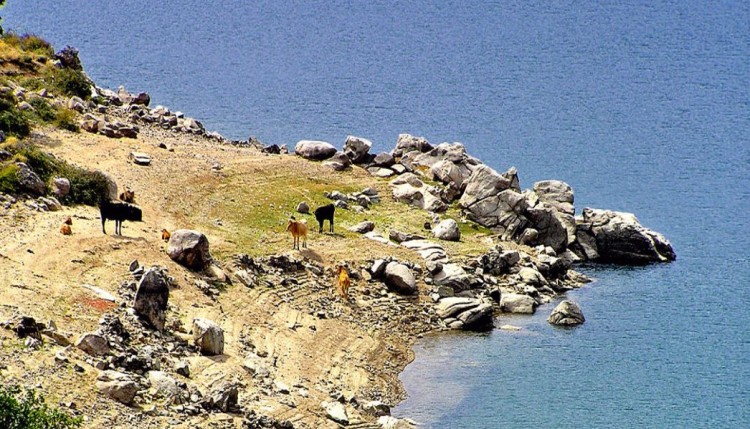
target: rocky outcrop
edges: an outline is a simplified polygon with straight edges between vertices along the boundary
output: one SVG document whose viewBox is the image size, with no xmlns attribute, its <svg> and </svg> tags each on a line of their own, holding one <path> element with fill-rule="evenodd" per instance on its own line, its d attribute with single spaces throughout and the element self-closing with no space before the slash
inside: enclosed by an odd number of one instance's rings
<svg viewBox="0 0 750 429">
<path fill-rule="evenodd" d="M 400 134 L 398 137 L 396 146 L 392 152 L 393 157 L 400 157 L 409 152 L 413 151 L 422 152 L 426 152 L 432 149 L 432 146 L 425 138 L 413 136 L 409 134 Z"/>
<path fill-rule="evenodd" d="M 62 198 L 68 195 L 71 187 L 70 182 L 67 178 L 58 178 L 60 177 L 52 179 L 52 193 L 58 198 Z"/>
<path fill-rule="evenodd" d="M 347 138 L 344 145 L 343 152 L 351 161 L 353 163 L 357 164 L 365 162 L 369 154 L 369 151 L 372 147 L 372 141 L 359 137 L 349 135 Z"/>
<path fill-rule="evenodd" d="M 577 220 L 576 241 L 571 248 L 580 257 L 585 260 L 624 264 L 643 264 L 653 262 L 663 262 L 676 260 L 676 256 L 670 243 L 663 235 L 642 226 L 636 217 L 630 213 L 584 208 L 582 218 Z"/>
<path fill-rule="evenodd" d="M 168 243 L 167 253 L 173 261 L 194 270 L 202 270 L 207 267 L 211 260 L 209 249 L 209 243 L 207 237 L 203 234 L 197 231 L 181 229 L 173 232 Z"/>
<path fill-rule="evenodd" d="M 295 147 L 295 154 L 307 159 L 320 161 L 325 160 L 333 156 L 337 151 L 335 147 L 329 143 L 323 141 L 307 140 L 300 140 Z"/>
<path fill-rule="evenodd" d="M 211 356 L 223 354 L 224 346 L 224 334 L 222 328 L 211 320 L 199 318 L 193 319 L 193 340 L 195 344 L 199 349 L 202 354 Z"/>
<path fill-rule="evenodd" d="M 326 417 L 336 422 L 345 426 L 349 424 L 349 417 L 347 413 L 344 405 L 339 402 L 332 401 L 330 402 L 324 402 L 320 404 L 325 413 Z"/>
<path fill-rule="evenodd" d="M 579 305 L 571 300 L 564 300 L 557 305 L 552 312 L 547 320 L 550 324 L 561 326 L 574 326 L 579 325 L 585 322 L 585 318 Z"/>
<path fill-rule="evenodd" d="M 354 232 L 362 234 L 364 234 L 374 230 L 375 226 L 375 224 L 371 221 L 363 221 L 353 226 L 348 228 L 348 230 Z"/>
<path fill-rule="evenodd" d="M 159 331 L 163 331 L 166 319 L 166 313 L 169 297 L 169 285 L 168 278 L 161 269 L 157 267 L 153 267 L 145 272 L 139 282 L 137 287 L 133 305 L 135 312 L 140 318 Z"/>
<path fill-rule="evenodd" d="M 412 174 L 405 174 L 392 181 L 393 188 L 392 193 L 394 199 L 396 200 L 421 209 L 433 212 L 440 212 L 447 210 L 447 205 L 440 199 L 438 191 L 432 187 L 426 185 L 418 178 Z"/>
</svg>

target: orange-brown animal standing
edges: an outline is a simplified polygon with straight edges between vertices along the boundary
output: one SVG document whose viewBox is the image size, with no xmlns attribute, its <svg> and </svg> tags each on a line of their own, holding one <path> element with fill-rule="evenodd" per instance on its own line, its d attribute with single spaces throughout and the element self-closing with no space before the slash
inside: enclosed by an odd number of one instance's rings
<svg viewBox="0 0 750 429">
<path fill-rule="evenodd" d="M 63 235 L 71 235 L 72 233 L 71 224 L 72 226 L 72 220 L 69 216 L 61 226 L 60 231 Z"/>
<path fill-rule="evenodd" d="M 343 265 L 339 265 L 337 269 L 337 291 L 341 297 L 344 301 L 348 301 L 349 299 L 348 291 L 351 284 L 349 275 L 347 269 Z"/>
<path fill-rule="evenodd" d="M 119 195 L 119 199 L 125 202 L 130 203 L 134 203 L 135 195 L 134 191 L 129 190 L 131 189 L 126 189 L 124 192 Z"/>
<path fill-rule="evenodd" d="M 162 229 L 162 240 L 166 242 L 168 242 L 171 236 L 170 232 L 168 230 L 164 229 Z"/>
<path fill-rule="evenodd" d="M 292 232 L 293 240 L 293 249 L 300 250 L 300 237 L 302 240 L 302 247 L 306 249 L 306 240 L 308 228 L 305 219 L 298 221 L 292 217 L 287 224 L 286 231 Z"/>
</svg>

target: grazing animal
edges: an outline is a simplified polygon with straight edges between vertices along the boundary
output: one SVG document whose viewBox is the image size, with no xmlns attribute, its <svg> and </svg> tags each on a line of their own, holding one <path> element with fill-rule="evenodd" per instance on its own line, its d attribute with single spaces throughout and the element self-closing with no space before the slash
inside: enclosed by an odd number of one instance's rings
<svg viewBox="0 0 750 429">
<path fill-rule="evenodd" d="M 318 207 L 314 212 L 316 218 L 319 224 L 319 232 L 322 233 L 323 231 L 323 225 L 325 220 L 329 220 L 330 226 L 330 232 L 333 233 L 334 231 L 334 220 L 335 204 L 329 204 L 324 206 Z"/>
<path fill-rule="evenodd" d="M 169 231 L 165 229 L 162 229 L 162 240 L 166 242 L 170 240 L 171 235 Z"/>
<path fill-rule="evenodd" d="M 124 192 L 119 195 L 119 199 L 125 202 L 130 203 L 134 203 L 135 201 L 135 193 L 129 189 L 126 189 Z"/>
<path fill-rule="evenodd" d="M 102 200 L 99 205 L 102 224 L 103 233 L 106 234 L 105 225 L 106 220 L 115 220 L 115 235 L 122 235 L 121 230 L 122 222 L 126 220 L 131 221 L 142 221 L 142 212 L 140 207 L 126 202 L 118 201 Z"/>
<path fill-rule="evenodd" d="M 337 269 L 338 282 L 337 285 L 337 291 L 341 297 L 344 301 L 348 301 L 349 299 L 348 291 L 351 284 L 349 275 L 347 269 L 343 265 L 339 265 Z"/>
<path fill-rule="evenodd" d="M 308 230 L 306 220 L 298 221 L 292 218 L 288 221 L 286 231 L 292 232 L 293 240 L 293 249 L 299 250 L 300 236 L 302 239 L 302 248 L 307 248 L 306 244 L 307 232 Z"/>
</svg>

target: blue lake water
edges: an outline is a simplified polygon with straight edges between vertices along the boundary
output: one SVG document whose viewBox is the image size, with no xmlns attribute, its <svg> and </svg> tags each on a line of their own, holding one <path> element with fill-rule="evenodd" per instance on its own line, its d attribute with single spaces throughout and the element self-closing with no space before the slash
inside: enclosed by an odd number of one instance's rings
<svg viewBox="0 0 750 429">
<path fill-rule="evenodd" d="M 293 143 L 304 138 L 327 140 L 340 147 L 349 133 L 372 139 L 377 150 L 390 150 L 400 132 L 423 135 L 433 142 L 462 141 L 470 152 L 500 171 L 516 165 L 523 188 L 548 178 L 563 179 L 575 189 L 577 210 L 587 206 L 635 212 L 644 225 L 666 234 L 679 254 L 676 263 L 635 268 L 587 267 L 582 270 L 599 280 L 569 295 L 581 304 L 588 322 L 574 330 L 560 330 L 545 324 L 551 305 L 540 308 L 534 317 L 499 318 L 498 323 L 522 326 L 523 331 L 428 336 L 416 345 L 416 361 L 401 375 L 410 397 L 393 411 L 432 428 L 554 427 L 559 428 L 750 428 L 750 254 L 746 243 L 750 226 L 750 2 L 735 1 L 597 2 L 544 1 L 426 2 L 262 1 L 246 2 L 178 0 L 112 2 L 11 0 L 1 12 L 4 27 L 44 35 L 59 49 L 68 43 L 78 48 L 88 74 L 102 86 L 150 92 L 153 101 L 201 119 L 207 128 L 239 140 L 254 135 L 266 143 Z"/>
</svg>

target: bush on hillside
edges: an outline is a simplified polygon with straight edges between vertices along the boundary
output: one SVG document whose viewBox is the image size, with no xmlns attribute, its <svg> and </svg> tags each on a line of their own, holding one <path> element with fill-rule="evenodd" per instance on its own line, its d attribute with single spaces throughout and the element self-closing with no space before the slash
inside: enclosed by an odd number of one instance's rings
<svg viewBox="0 0 750 429">
<path fill-rule="evenodd" d="M 1 95 L 0 96 L 0 131 L 3 131 L 7 135 L 11 135 L 21 137 L 27 136 L 30 132 L 29 118 L 17 108 L 15 97 L 10 93 L 6 93 Z"/>
<path fill-rule="evenodd" d="M 64 177 L 68 179 L 71 186 L 69 194 L 60 200 L 65 204 L 74 204 L 97 205 L 103 196 L 107 195 L 108 185 L 107 180 L 103 173 L 96 171 L 90 171 L 70 164 L 29 144 L 18 143 L 4 148 L 14 156 L 4 165 L 0 165 L 0 191 L 7 193 L 18 193 L 15 162 L 25 162 L 46 184 L 56 177 Z"/>
<path fill-rule="evenodd" d="M 55 120 L 56 112 L 52 105 L 45 99 L 40 97 L 38 98 L 34 98 L 29 102 L 34 109 L 33 115 L 41 122 L 46 123 L 51 122 L 54 118 Z"/>
<path fill-rule="evenodd" d="M 76 113 L 74 110 L 67 108 L 61 108 L 56 111 L 55 117 L 52 123 L 58 128 L 70 131 L 77 132 L 81 130 L 76 122 Z"/>
<path fill-rule="evenodd" d="M 7 429 L 66 429 L 79 428 L 83 419 L 79 417 L 73 417 L 56 408 L 50 407 L 46 404 L 44 398 L 33 391 L 21 389 L 17 386 L 0 386 L 0 427 Z"/>
<path fill-rule="evenodd" d="M 85 100 L 91 97 L 91 83 L 82 70 L 78 70 L 70 68 L 61 68 L 59 69 L 53 69 L 48 76 L 49 89 L 60 94 L 68 96 L 77 96 Z"/>
</svg>

